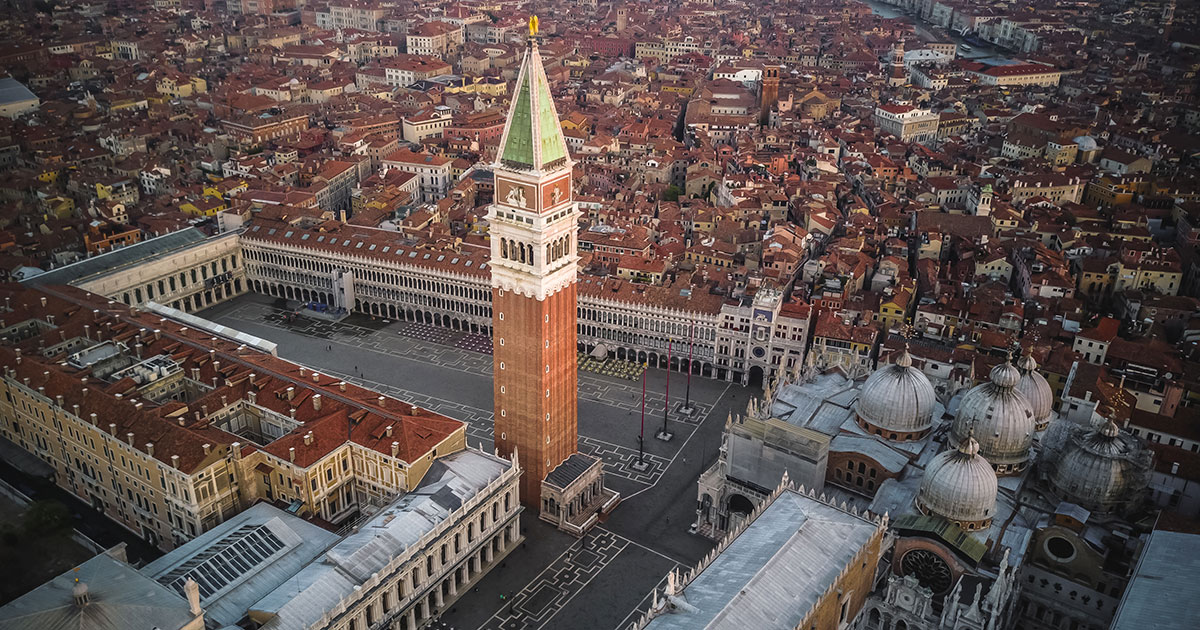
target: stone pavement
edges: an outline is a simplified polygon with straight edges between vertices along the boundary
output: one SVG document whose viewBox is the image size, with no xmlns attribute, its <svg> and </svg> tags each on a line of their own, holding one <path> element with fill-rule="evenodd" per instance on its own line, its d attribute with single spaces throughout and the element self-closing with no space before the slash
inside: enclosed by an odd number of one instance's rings
<svg viewBox="0 0 1200 630">
<path fill-rule="evenodd" d="M 459 630 L 506 628 L 585 630 L 625 628 L 648 603 L 647 595 L 675 565 L 692 565 L 712 548 L 711 541 L 687 532 L 696 515 L 696 478 L 716 457 L 726 414 L 744 410 L 752 392 L 736 385 L 693 376 L 691 394 L 698 413 L 689 419 L 672 411 L 668 419 L 676 438 L 666 443 L 652 437 L 663 424 L 664 390 L 668 373 L 648 370 L 644 454 L 651 467 L 641 474 L 628 466 L 639 457 L 637 437 L 641 426 L 641 383 L 590 373 L 579 373 L 580 450 L 602 458 L 609 485 L 622 493 L 622 502 L 585 544 L 554 529 L 527 510 L 521 517 L 526 541 L 446 612 L 440 621 Z M 490 449 L 492 436 L 492 358 L 478 339 L 462 342 L 468 335 L 436 328 L 428 330 L 403 322 L 391 322 L 355 315 L 337 323 L 285 318 L 270 298 L 248 294 L 198 314 L 204 317 L 277 343 L 279 356 L 361 384 L 465 422 L 470 444 Z M 672 410 L 681 402 L 687 375 L 671 374 Z"/>
</svg>

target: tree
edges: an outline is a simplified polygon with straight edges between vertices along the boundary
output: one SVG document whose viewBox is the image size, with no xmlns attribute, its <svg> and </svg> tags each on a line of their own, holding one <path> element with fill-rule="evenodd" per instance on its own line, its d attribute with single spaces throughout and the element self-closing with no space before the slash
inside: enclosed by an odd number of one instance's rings
<svg viewBox="0 0 1200 630">
<path fill-rule="evenodd" d="M 662 196 L 663 201 L 674 202 L 678 200 L 683 191 L 678 187 L 674 185 L 670 185 L 665 190 Z"/>
<path fill-rule="evenodd" d="M 70 518 L 70 512 L 65 505 L 57 501 L 37 501 L 30 505 L 23 517 L 23 526 L 27 534 L 40 537 L 48 537 L 59 533 L 69 528 Z"/>
</svg>

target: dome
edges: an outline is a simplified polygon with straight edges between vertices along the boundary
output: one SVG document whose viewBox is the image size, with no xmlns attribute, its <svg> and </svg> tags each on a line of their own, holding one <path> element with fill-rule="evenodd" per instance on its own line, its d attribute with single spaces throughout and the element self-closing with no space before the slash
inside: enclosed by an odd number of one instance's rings
<svg viewBox="0 0 1200 630">
<path fill-rule="evenodd" d="M 1110 420 L 1099 428 L 1077 432 L 1066 444 L 1061 455 L 1053 465 L 1049 481 L 1054 490 L 1066 499 L 1091 511 L 1111 512 L 1138 495 L 1146 488 L 1149 462 L 1148 454 L 1138 439 L 1128 434 L 1121 433 L 1116 424 Z"/>
<path fill-rule="evenodd" d="M 1078 145 L 1078 150 L 1084 152 L 1097 150 L 1099 148 L 1095 139 L 1090 136 L 1084 135 L 1073 137 L 1073 141 Z"/>
<path fill-rule="evenodd" d="M 923 513 L 931 513 L 942 517 L 969 531 L 985 528 L 990 524 L 994 515 L 998 484 L 996 475 L 990 464 L 979 454 L 980 444 L 970 435 L 955 449 L 945 451 L 935 457 L 927 467 L 916 500 L 918 509 Z"/>
<path fill-rule="evenodd" d="M 1053 405 L 1053 392 L 1048 382 L 1037 370 L 1037 363 L 1031 355 L 1024 355 L 1017 364 L 1022 376 L 1016 386 L 1016 390 L 1022 394 L 1030 404 L 1037 431 L 1044 430 L 1048 424 Z"/>
<path fill-rule="evenodd" d="M 873 372 L 861 387 L 855 410 L 862 425 L 869 431 L 889 439 L 908 440 L 922 438 L 932 426 L 932 417 L 936 401 L 935 391 L 928 379 L 920 370 L 912 366 L 912 358 L 906 348 L 896 359 L 895 363 L 881 367 Z"/>
<path fill-rule="evenodd" d="M 973 432 L 978 438 L 980 453 L 996 470 L 997 474 L 1013 474 L 1023 469 L 1029 460 L 1035 427 L 1032 408 L 1024 396 L 1016 388 L 1021 378 L 1020 371 L 1008 361 L 995 367 L 990 374 L 990 381 L 972 388 L 960 401 L 951 431 L 951 446 L 957 446 Z"/>
</svg>

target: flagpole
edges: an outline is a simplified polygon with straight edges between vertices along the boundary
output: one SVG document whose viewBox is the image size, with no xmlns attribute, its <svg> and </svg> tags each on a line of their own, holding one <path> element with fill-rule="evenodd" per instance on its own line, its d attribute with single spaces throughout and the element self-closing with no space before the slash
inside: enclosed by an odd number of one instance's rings
<svg viewBox="0 0 1200 630">
<path fill-rule="evenodd" d="M 669 439 L 668 425 L 669 403 L 669 390 L 671 366 L 672 346 L 672 340 L 668 338 L 668 351 L 666 375 L 666 382 L 664 400 L 664 421 L 661 438 L 665 439 Z"/>
<path fill-rule="evenodd" d="M 642 383 L 641 419 L 641 427 L 639 437 L 639 465 L 644 465 L 644 434 L 645 412 L 646 382 L 646 370 L 643 366 Z"/>
<path fill-rule="evenodd" d="M 692 320 L 689 336 L 689 349 L 687 365 L 687 375 L 685 399 L 685 404 L 683 409 L 690 413 L 691 410 L 690 399 L 691 365 L 693 357 L 695 320 Z"/>
</svg>

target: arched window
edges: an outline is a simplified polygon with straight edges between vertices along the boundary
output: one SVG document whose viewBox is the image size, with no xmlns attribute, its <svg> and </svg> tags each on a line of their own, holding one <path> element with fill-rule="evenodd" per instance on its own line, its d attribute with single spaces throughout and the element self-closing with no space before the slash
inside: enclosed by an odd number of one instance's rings
<svg viewBox="0 0 1200 630">
<path fill-rule="evenodd" d="M 501 256 L 504 260 L 508 258 L 508 246 L 507 239 L 501 238 Z"/>
</svg>

